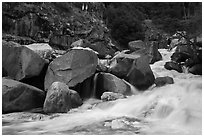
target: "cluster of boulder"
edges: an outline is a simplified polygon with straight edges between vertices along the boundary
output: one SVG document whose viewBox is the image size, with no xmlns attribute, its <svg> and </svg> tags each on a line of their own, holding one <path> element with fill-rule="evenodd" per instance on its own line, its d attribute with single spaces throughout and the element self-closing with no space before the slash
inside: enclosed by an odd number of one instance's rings
<svg viewBox="0 0 204 137">
<path fill-rule="evenodd" d="M 9 3 L 4 3 L 3 16 L 4 33 L 2 43 L 2 97 L 3 113 L 7 113 L 21 111 L 26 111 L 35 112 L 36 108 L 41 108 L 43 113 L 49 113 L 66 112 L 83 104 L 83 100 L 92 97 L 108 101 L 124 98 L 133 94 L 132 85 L 140 92 L 144 91 L 154 84 L 157 86 L 162 86 L 166 84 L 173 84 L 173 79 L 167 77 L 155 78 L 149 64 L 152 64 L 157 61 L 162 60 L 162 57 L 158 50 L 159 43 L 154 39 L 146 43 L 140 40 L 133 41 L 129 42 L 129 50 L 119 50 L 109 36 L 107 28 L 103 22 L 88 12 L 83 12 L 76 8 L 70 3 L 67 5 L 61 5 L 50 3 L 46 4 L 40 3 L 36 5 L 32 3 L 18 3 L 17 5 Z M 65 11 L 60 11 L 58 6 L 63 7 Z M 66 9 L 70 6 L 70 10 Z"/>
<path fill-rule="evenodd" d="M 171 61 L 166 63 L 164 67 L 169 70 L 176 70 L 177 72 L 184 73 L 191 73 L 195 75 L 202 75 L 202 41 L 196 42 L 187 41 L 183 38 L 186 41 L 178 43 L 176 46 L 175 52 L 173 53 L 171 57 Z"/>
<path fill-rule="evenodd" d="M 106 56 L 101 55 L 101 53 L 96 51 L 95 47 L 87 46 L 89 43 L 82 42 L 83 40 L 72 43 L 72 48 L 65 50 L 54 50 L 49 44 L 39 43 L 27 45 L 23 45 L 10 41 L 9 42 L 2 40 L 2 77 L 2 97 L 3 113 L 6 113 L 22 111 L 29 111 L 35 108 L 42 108 L 42 112 L 45 113 L 67 112 L 71 109 L 79 106 L 83 104 L 83 100 L 92 97 L 108 101 L 123 98 L 133 94 L 131 90 L 130 84 L 137 88 L 141 92 L 147 89 L 155 83 L 155 78 L 149 65 L 155 57 L 157 55 L 158 49 L 154 47 L 154 44 L 150 45 L 150 48 L 143 48 L 138 46 L 136 41 L 130 42 L 130 46 L 134 47 L 134 48 L 130 50 L 118 51 L 114 53 L 108 52 Z M 143 41 L 139 41 L 140 45 Z M 138 50 L 135 47 L 140 47 Z"/>
</svg>

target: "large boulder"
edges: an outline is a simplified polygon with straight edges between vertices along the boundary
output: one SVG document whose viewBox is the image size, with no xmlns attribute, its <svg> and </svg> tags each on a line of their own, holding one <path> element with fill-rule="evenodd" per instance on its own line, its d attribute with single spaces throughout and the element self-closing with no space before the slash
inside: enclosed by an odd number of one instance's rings
<svg viewBox="0 0 204 137">
<path fill-rule="evenodd" d="M 86 79 L 81 83 L 76 85 L 77 86 L 71 87 L 70 88 L 78 92 L 81 98 L 86 100 L 87 99 L 91 98 L 95 96 L 95 86 L 96 80 L 94 80 L 96 76 L 94 75 Z"/>
<path fill-rule="evenodd" d="M 19 111 L 23 111 L 35 108 L 42 107 L 44 102 L 45 96 L 45 92 L 39 89 L 29 85 L 13 80 L 4 78 L 2 78 L 2 109 L 3 113 L 6 113 Z"/>
<path fill-rule="evenodd" d="M 162 56 L 160 52 L 158 50 L 158 42 L 154 41 L 153 41 L 150 43 L 149 52 L 150 57 L 151 55 L 150 62 L 148 63 L 152 64 L 158 61 L 162 60 Z"/>
<path fill-rule="evenodd" d="M 71 44 L 71 47 L 80 47 L 87 48 L 87 47 L 91 49 L 92 49 L 98 53 L 98 57 L 103 59 L 107 57 L 108 56 L 113 56 L 116 50 L 116 49 L 113 48 L 109 43 L 109 42 L 104 40 L 100 41 L 96 41 L 92 43 L 87 40 L 83 40 L 81 39 L 77 41 L 76 41 Z"/>
<path fill-rule="evenodd" d="M 149 65 L 149 57 L 147 55 L 143 55 L 145 56 L 142 56 L 134 60 L 132 65 L 131 68 L 126 76 L 126 80 L 131 84 L 137 88 L 137 89 L 141 90 L 145 90 L 151 86 L 154 82 L 155 78 L 151 69 Z"/>
<path fill-rule="evenodd" d="M 142 55 L 144 55 L 142 56 L 147 55 L 149 58 L 149 64 L 152 64 L 158 61 L 162 60 L 162 56 L 160 52 L 158 50 L 158 44 L 160 44 L 156 41 L 148 41 L 150 42 L 146 42 L 146 44 L 147 46 L 144 45 L 143 47 L 139 48 L 133 52 L 129 54 L 135 55 L 139 55 L 137 54 Z"/>
<path fill-rule="evenodd" d="M 134 54 L 130 54 L 122 53 L 117 54 L 111 61 L 109 70 L 110 72 L 111 73 L 121 78 L 125 79 L 137 88 L 142 90 L 146 89 L 154 83 L 154 79 L 155 79 L 152 71 L 149 65 L 149 56 L 147 55 L 143 55 L 143 53 L 137 53 L 135 52 Z"/>
<path fill-rule="evenodd" d="M 33 51 L 24 46 L 21 46 L 17 44 L 12 44 L 8 42 L 4 41 L 2 41 L 2 67 L 9 77 L 16 80 L 21 80 L 25 78 L 29 78 L 34 76 L 38 76 L 40 74 L 46 63 L 46 61 Z"/>
<path fill-rule="evenodd" d="M 64 113 L 68 112 L 71 108 L 71 95 L 69 89 L 69 88 L 65 83 L 59 82 L 55 82 L 54 81 L 47 92 L 46 98 L 44 104 L 43 109 L 45 113 Z"/>
<path fill-rule="evenodd" d="M 155 79 L 155 83 L 157 87 L 163 86 L 167 84 L 173 84 L 174 82 L 173 78 L 168 76 L 164 76 L 166 77 L 158 77 Z"/>
<path fill-rule="evenodd" d="M 181 73 L 183 72 L 182 68 L 178 63 L 170 61 L 171 62 L 166 62 L 164 66 L 167 70 L 175 70 L 180 73 Z"/>
<path fill-rule="evenodd" d="M 101 97 L 101 100 L 106 101 L 111 101 L 119 99 L 122 99 L 126 97 L 124 95 L 120 93 L 108 92 L 104 92 Z"/>
<path fill-rule="evenodd" d="M 125 78 L 128 72 L 131 67 L 133 60 L 125 58 L 116 58 L 112 60 L 110 64 L 109 71 L 111 73 L 115 75 L 120 78 Z"/>
<path fill-rule="evenodd" d="M 53 82 L 57 81 L 66 83 L 69 87 L 73 87 L 80 83 L 81 83 L 86 79 L 93 75 L 95 73 L 97 64 L 98 64 L 98 60 L 97 56 L 93 51 L 85 49 L 74 49 L 70 50 L 65 54 L 55 59 L 49 64 L 45 78 L 45 83 L 44 81 L 45 89 L 46 90 L 50 87 Z"/>
<path fill-rule="evenodd" d="M 92 49 L 97 52 L 98 52 L 98 57 L 103 59 L 107 56 L 110 55 L 108 56 L 113 56 L 115 52 L 115 49 L 114 49 L 109 45 L 107 41 L 97 41 L 99 42 L 92 43 L 87 45 L 87 47 L 91 48 Z"/>
<path fill-rule="evenodd" d="M 191 57 L 192 56 L 194 51 L 192 46 L 188 46 L 186 43 L 185 45 L 181 44 L 183 45 L 178 45 L 175 51 L 175 52 L 179 53 L 183 53 L 189 55 Z"/>
<path fill-rule="evenodd" d="M 178 45 L 175 51 L 171 57 L 172 62 L 169 62 L 165 64 L 165 68 L 170 70 L 173 69 L 179 71 L 177 72 L 182 72 L 182 69 L 180 65 L 178 64 L 182 64 L 183 67 L 188 68 L 188 71 L 193 74 L 198 75 L 202 75 L 202 47 L 198 47 L 200 46 L 196 44 L 198 43 L 194 43 L 194 46 L 193 44 L 189 45 L 185 44 L 181 45 Z"/>
<path fill-rule="evenodd" d="M 128 46 L 131 51 L 135 51 L 138 50 L 146 48 L 145 47 L 145 43 L 141 40 L 135 40 L 137 41 L 132 41 L 128 43 Z"/>
<path fill-rule="evenodd" d="M 197 64 L 195 65 L 190 68 L 189 67 L 189 72 L 195 75 L 202 75 L 202 64 Z"/>
<path fill-rule="evenodd" d="M 44 81 L 47 69 L 49 64 L 48 61 L 47 61 L 43 68 L 42 69 L 42 70 L 39 75 L 30 77 L 28 78 L 24 78 L 21 80 L 19 81 L 24 83 L 30 85 L 31 85 L 40 89 L 44 91 Z"/>
<path fill-rule="evenodd" d="M 128 54 L 121 52 L 120 52 L 114 56 L 110 61 L 109 71 L 108 69 L 108 71 L 113 74 L 120 78 L 125 78 L 131 67 L 134 60 L 135 59 L 141 56 L 137 54 L 134 55 Z"/>
<path fill-rule="evenodd" d="M 26 45 L 22 45 L 30 49 L 39 55 L 41 58 L 48 59 L 48 55 L 49 57 L 53 51 L 54 51 L 52 47 L 50 46 L 48 45 L 50 44 L 44 43 L 32 43 L 34 44 Z"/>
<path fill-rule="evenodd" d="M 191 55 L 189 55 L 185 53 L 180 52 L 182 53 L 180 53 L 178 52 L 174 52 L 171 57 L 171 60 L 177 62 L 178 63 L 185 62 L 192 57 L 189 56 Z"/>
<path fill-rule="evenodd" d="M 130 93 L 131 95 L 130 86 L 126 84 L 123 80 L 109 73 L 105 73 L 101 72 L 102 73 L 99 73 L 97 77 L 96 92 L 96 97 L 98 98 L 102 97 L 100 96 L 105 92 L 111 92 L 118 93 L 126 95 L 130 95 Z"/>
<path fill-rule="evenodd" d="M 22 46 L 18 43 L 13 41 L 10 41 L 2 40 L 2 44 L 3 46 L 12 47 L 20 47 Z M 2 50 L 3 50 L 3 49 L 2 48 Z"/>
<path fill-rule="evenodd" d="M 69 89 L 71 90 L 68 91 L 70 92 L 71 100 L 71 107 L 74 108 L 75 108 L 82 105 L 83 103 L 81 98 L 79 94 L 77 94 L 79 93 L 74 90 Z"/>
<path fill-rule="evenodd" d="M 186 60 L 194 62 L 192 63 L 189 62 L 186 64 L 191 63 L 188 65 L 191 65 L 198 64 L 202 62 L 200 59 L 200 55 L 202 55 L 202 51 L 201 53 L 200 51 L 196 49 L 197 48 L 191 45 L 187 46 L 189 45 L 178 45 L 175 51 L 171 57 L 171 60 L 176 62 L 178 63 L 182 63 L 188 61 Z"/>
</svg>

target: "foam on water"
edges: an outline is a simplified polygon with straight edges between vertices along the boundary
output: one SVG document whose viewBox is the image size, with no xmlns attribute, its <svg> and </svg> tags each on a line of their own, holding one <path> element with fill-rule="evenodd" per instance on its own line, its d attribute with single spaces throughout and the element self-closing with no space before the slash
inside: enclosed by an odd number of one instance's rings
<svg viewBox="0 0 204 137">
<path fill-rule="evenodd" d="M 103 134 L 103 123 L 108 120 L 121 118 L 122 117 L 136 118 L 141 120 L 146 122 L 145 123 L 140 130 L 140 134 L 202 134 L 201 129 L 202 131 L 202 77 L 189 74 L 185 74 L 167 70 L 164 67 L 164 63 L 169 60 L 172 53 L 165 50 L 160 50 L 164 60 L 157 62 L 151 66 L 152 70 L 154 71 L 155 77 L 162 76 L 170 76 L 174 78 L 175 84 L 168 85 L 161 87 L 154 87 L 140 94 L 136 89 L 132 87 L 131 90 L 136 90 L 131 92 L 137 94 L 124 99 L 120 99 L 115 101 L 107 102 L 103 102 L 100 100 L 92 99 L 88 100 L 80 107 L 68 113 L 52 119 L 41 121 L 29 122 L 25 122 L 16 124 L 14 123 L 10 125 L 3 126 L 3 134 L 7 134 L 12 131 L 14 135 L 15 134 L 63 134 L 68 134 L 72 131 L 81 134 L 77 131 L 80 129 L 91 129 L 92 134 L 97 134 L 96 130 Z M 108 128 L 108 133 L 113 134 L 117 134 L 117 132 Z M 131 130 L 133 131 L 136 130 L 135 125 Z M 83 134 L 87 134 L 89 131 L 83 131 Z M 124 132 L 127 130 L 123 130 L 120 132 Z M 111 122 L 116 124 L 117 122 Z"/>
</svg>

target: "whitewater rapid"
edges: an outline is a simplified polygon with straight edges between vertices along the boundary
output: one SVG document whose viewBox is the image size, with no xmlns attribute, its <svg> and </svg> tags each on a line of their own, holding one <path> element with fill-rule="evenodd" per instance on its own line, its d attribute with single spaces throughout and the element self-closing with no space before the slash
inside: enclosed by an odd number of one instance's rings
<svg viewBox="0 0 204 137">
<path fill-rule="evenodd" d="M 173 51 L 170 52 L 165 49 L 160 49 L 163 59 L 164 60 L 154 63 L 151 67 L 155 77 L 165 76 L 169 76 L 173 78 L 175 83 L 161 87 L 157 87 L 153 86 L 144 92 L 124 99 L 119 99 L 115 101 L 105 102 L 95 99 L 90 99 L 84 102 L 84 104 L 80 107 L 72 110 L 66 114 L 61 114 L 53 119 L 47 118 L 35 121 L 12 119 L 12 117 L 6 116 L 3 115 L 2 121 L 8 124 L 3 124 L 2 131 L 3 134 L 79 134 L 77 135 L 86 134 L 93 134 L 97 135 L 102 134 L 127 134 L 125 135 L 134 134 L 202 134 L 202 76 L 199 76 L 187 73 L 179 73 L 173 70 L 166 70 L 164 67 L 165 62 L 169 61 Z M 131 88 L 133 93 L 138 93 L 135 88 Z"/>
</svg>

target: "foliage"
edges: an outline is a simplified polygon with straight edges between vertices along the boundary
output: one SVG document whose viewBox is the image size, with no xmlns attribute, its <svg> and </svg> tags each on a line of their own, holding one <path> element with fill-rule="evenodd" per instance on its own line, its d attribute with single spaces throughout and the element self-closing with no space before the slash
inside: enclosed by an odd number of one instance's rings
<svg viewBox="0 0 204 137">
<path fill-rule="evenodd" d="M 80 23 L 84 24 L 86 21 L 84 20 L 96 20 L 95 16 L 99 19 L 103 18 L 107 26 L 111 31 L 111 37 L 116 41 L 122 46 L 126 48 L 129 41 L 138 40 L 144 40 L 146 28 L 143 26 L 144 20 L 151 20 L 154 26 L 156 26 L 159 30 L 163 30 L 167 33 L 172 34 L 178 31 L 185 31 L 192 36 L 201 34 L 202 26 L 202 2 L 113 2 L 106 3 L 94 2 L 56 2 L 52 3 L 48 2 L 20 2 L 2 2 L 2 17 L 3 31 L 11 30 L 12 26 L 8 22 L 9 22 L 7 18 L 16 20 L 21 18 L 29 13 L 33 13 L 40 17 L 40 20 L 37 20 L 37 25 L 41 24 L 42 30 L 50 30 L 50 26 L 54 30 L 59 30 L 61 25 L 65 25 L 68 23 L 73 24 L 73 19 L 75 22 L 80 15 Z M 85 12 L 81 12 L 81 9 L 84 4 L 90 8 Z M 86 15 L 90 15 L 88 19 Z M 89 25 L 83 25 L 86 27 Z"/>
<path fill-rule="evenodd" d="M 188 2 L 179 2 L 175 3 L 161 3 L 155 4 L 155 3 L 151 6 L 155 7 L 151 9 L 152 11 L 150 15 L 151 19 L 152 19 L 154 24 L 159 25 L 160 25 L 160 28 L 171 34 L 175 33 L 177 31 L 186 31 L 190 34 L 196 33 L 201 30 L 202 22 L 202 12 L 201 14 L 202 8 L 202 4 L 193 2 L 192 3 Z"/>
<path fill-rule="evenodd" d="M 124 47 L 127 47 L 128 42 L 131 41 L 139 39 L 143 40 L 144 38 L 144 32 L 142 26 L 142 21 L 144 18 L 144 16 L 142 12 L 133 6 L 131 6 L 131 3 L 113 3 L 109 5 L 108 6 L 105 13 L 106 22 L 107 26 L 111 29 L 111 34 L 114 39 L 121 45 Z"/>
<path fill-rule="evenodd" d="M 141 24 L 146 19 L 150 19 L 157 28 L 169 34 L 173 34 L 177 31 L 186 31 L 188 34 L 193 35 L 201 33 L 202 23 L 202 3 L 196 2 L 148 2 L 142 3 L 144 2 L 136 3 L 138 2 L 130 3 L 104 3 L 106 7 L 106 11 L 105 16 L 106 23 L 111 30 L 112 37 L 122 45 L 126 47 L 129 41 L 140 39 L 144 40 L 144 29 Z"/>
</svg>

